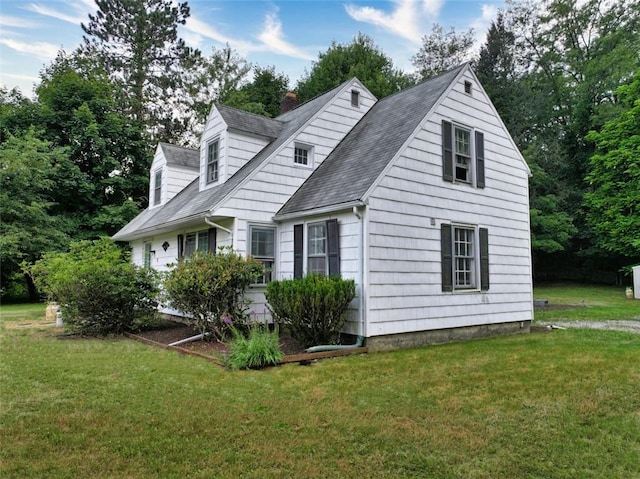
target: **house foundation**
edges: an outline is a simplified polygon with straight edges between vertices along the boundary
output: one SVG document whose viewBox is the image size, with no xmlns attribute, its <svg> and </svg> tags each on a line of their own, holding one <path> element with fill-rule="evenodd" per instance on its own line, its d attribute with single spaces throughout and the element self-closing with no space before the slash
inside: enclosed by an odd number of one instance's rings
<svg viewBox="0 0 640 479">
<path fill-rule="evenodd" d="M 530 333 L 531 320 L 514 322 L 490 324 L 434 330 L 412 332 L 370 337 L 366 339 L 366 345 L 369 352 L 378 352 L 399 349 L 403 349 L 438 344 L 512 334 Z"/>
</svg>

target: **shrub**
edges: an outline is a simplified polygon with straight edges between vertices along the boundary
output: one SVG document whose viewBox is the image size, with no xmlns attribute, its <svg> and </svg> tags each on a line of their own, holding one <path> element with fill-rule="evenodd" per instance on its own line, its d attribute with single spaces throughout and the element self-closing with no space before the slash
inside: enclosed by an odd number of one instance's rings
<svg viewBox="0 0 640 479">
<path fill-rule="evenodd" d="M 234 338 L 231 342 L 229 348 L 229 352 L 226 358 L 226 362 L 229 367 L 234 370 L 243 369 L 255 369 L 278 364 L 284 355 L 279 346 L 279 338 L 277 330 L 269 331 L 268 325 L 263 325 L 259 323 L 253 323 L 249 331 L 249 336 L 245 337 L 242 333 L 234 329 Z"/>
<path fill-rule="evenodd" d="M 156 315 L 158 302 L 158 279 L 154 271 L 138 267 L 129 261 L 129 254 L 107 238 L 94 241 L 84 241 L 72 243 L 68 253 L 46 253 L 43 258 L 27 269 L 39 289 L 47 294 L 50 300 L 59 302 L 65 323 L 73 330 L 86 334 L 118 334 L 132 329 L 136 323 L 145 323 Z"/>
<path fill-rule="evenodd" d="M 188 258 L 182 258 L 165 277 L 164 286 L 168 300 L 171 306 L 187 314 L 186 320 L 191 322 L 203 333 L 210 333 L 222 340 L 231 327 L 240 328 L 246 324 L 248 303 L 244 296 L 244 292 L 249 285 L 257 281 L 258 277 L 263 274 L 263 265 L 252 258 L 245 258 L 235 253 L 229 248 L 221 248 L 217 255 L 210 252 L 196 252 Z"/>
<path fill-rule="evenodd" d="M 355 296 L 355 282 L 351 280 L 344 280 L 336 276 L 330 277 L 311 275 L 300 279 L 277 281 L 270 282 L 267 287 L 266 296 L 271 313 L 276 320 L 287 327 L 292 337 L 298 340 L 306 347 L 319 344 L 324 344 L 336 341 L 338 335 L 346 320 L 346 312 L 349 304 Z"/>
</svg>

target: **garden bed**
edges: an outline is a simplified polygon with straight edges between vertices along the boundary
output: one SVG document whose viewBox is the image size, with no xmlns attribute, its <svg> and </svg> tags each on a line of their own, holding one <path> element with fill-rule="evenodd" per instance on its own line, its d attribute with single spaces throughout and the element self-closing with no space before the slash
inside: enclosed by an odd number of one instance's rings
<svg viewBox="0 0 640 479">
<path fill-rule="evenodd" d="M 221 365 L 224 365 L 224 356 L 228 349 L 228 345 L 219 341 L 199 340 L 183 344 L 179 346 L 168 346 L 172 343 L 199 334 L 193 327 L 182 323 L 167 320 L 150 330 L 127 334 L 128 337 L 145 343 L 178 351 L 182 353 L 198 356 Z M 363 347 L 346 350 L 330 351 L 311 353 L 305 353 L 304 348 L 300 343 L 289 335 L 281 332 L 279 336 L 279 342 L 280 348 L 284 354 L 281 364 L 296 362 L 303 363 L 319 359 L 365 353 L 367 348 Z"/>
</svg>

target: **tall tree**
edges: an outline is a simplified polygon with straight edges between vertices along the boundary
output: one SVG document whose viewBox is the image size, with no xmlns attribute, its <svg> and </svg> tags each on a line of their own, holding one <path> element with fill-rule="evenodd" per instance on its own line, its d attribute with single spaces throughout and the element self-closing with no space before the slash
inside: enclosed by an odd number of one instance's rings
<svg viewBox="0 0 640 479">
<path fill-rule="evenodd" d="M 412 63 L 417 70 L 417 74 L 420 80 L 425 80 L 450 69 L 462 63 L 471 59 L 471 48 L 473 44 L 473 28 L 463 33 L 457 33 L 453 27 L 447 32 L 437 23 L 433 25 L 431 33 L 422 37 L 422 45 L 417 53 L 412 59 Z"/>
<path fill-rule="evenodd" d="M 587 138 L 596 143 L 597 150 L 590 160 L 591 171 L 587 177 L 590 189 L 585 196 L 585 205 L 587 209 L 587 222 L 597 234 L 598 246 L 629 259 L 640 260 L 640 71 L 629 85 L 618 88 L 617 92 L 621 105 L 627 109 L 616 118 L 607 122 L 600 131 L 591 131 Z"/>
<path fill-rule="evenodd" d="M 41 74 L 42 80 L 36 91 L 42 111 L 41 118 L 42 137 L 56 146 L 67 148 L 69 163 L 55 164 L 58 172 L 54 213 L 66 219 L 66 229 L 76 240 L 112 234 L 136 214 L 139 205 L 145 204 L 148 193 L 148 170 L 150 163 L 150 149 L 145 138 L 142 124 L 119 112 L 113 87 L 105 73 L 96 68 L 85 71 L 85 65 L 73 56 L 69 57 L 61 54 L 53 64 Z"/>
<path fill-rule="evenodd" d="M 19 290 L 28 285 L 30 296 L 34 297 L 34 289 L 21 272 L 20 265 L 23 261 L 32 262 L 40 258 L 43 252 L 62 249 L 68 244 L 69 237 L 64 233 L 60 219 L 52 214 L 53 200 L 58 186 L 55 181 L 55 165 L 68 162 L 65 149 L 53 147 L 50 143 L 38 139 L 32 127 L 20 136 L 8 135 L 0 147 L 0 291 L 3 296 L 22 296 L 27 292 Z"/>
<path fill-rule="evenodd" d="M 289 86 L 289 82 L 288 77 L 283 74 L 276 72 L 274 66 L 263 68 L 256 66 L 253 70 L 253 80 L 245 84 L 237 90 L 229 93 L 226 97 L 221 99 L 224 104 L 255 113 L 264 115 L 270 117 L 274 117 L 280 114 L 282 97 L 287 93 Z"/>
<path fill-rule="evenodd" d="M 184 40 L 178 37 L 178 26 L 185 24 L 191 10 L 186 2 L 179 3 L 169 0 L 96 0 L 97 12 L 89 17 L 89 22 L 82 25 L 85 36 L 81 51 L 89 58 L 94 58 L 100 61 L 112 80 L 119 83 L 120 102 L 127 106 L 127 111 L 136 121 L 142 121 L 157 140 L 170 141 L 181 136 L 189 123 L 175 112 L 183 111 L 185 97 L 184 70 L 193 66 L 200 53 L 186 46 Z"/>
<path fill-rule="evenodd" d="M 367 35 L 360 33 L 348 44 L 338 44 L 334 41 L 326 52 L 319 54 L 318 61 L 314 62 L 311 71 L 306 73 L 296 86 L 296 90 L 299 100 L 306 101 L 328 90 L 353 77 L 358 77 L 369 90 L 378 98 L 382 98 L 398 91 L 412 84 L 413 79 L 394 67 L 391 59 L 381 51 Z"/>
</svg>

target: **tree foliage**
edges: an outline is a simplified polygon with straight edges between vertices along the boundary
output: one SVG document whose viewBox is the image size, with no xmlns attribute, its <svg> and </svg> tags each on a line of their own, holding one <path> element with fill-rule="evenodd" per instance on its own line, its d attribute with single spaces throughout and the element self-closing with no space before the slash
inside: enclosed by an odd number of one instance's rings
<svg viewBox="0 0 640 479">
<path fill-rule="evenodd" d="M 188 47 L 182 39 L 178 37 L 178 26 L 184 24 L 190 15 L 190 9 L 187 2 L 178 3 L 168 0 L 96 0 L 97 12 L 89 17 L 89 22 L 81 25 L 85 35 L 81 51 L 87 58 L 96 59 L 104 68 L 112 81 L 118 84 L 118 101 L 127 106 L 125 110 L 134 120 L 141 121 L 158 141 L 170 141 L 180 138 L 185 132 L 189 122 L 176 112 L 184 112 L 184 102 L 187 98 L 185 84 L 185 71 L 193 67 L 201 53 Z"/>
<path fill-rule="evenodd" d="M 462 33 L 456 33 L 455 28 L 451 27 L 449 31 L 445 32 L 442 26 L 437 23 L 433 25 L 431 33 L 422 37 L 422 46 L 418 52 L 412 59 L 412 63 L 417 71 L 418 79 L 425 80 L 455 67 L 471 59 L 471 48 L 473 45 L 473 30 L 471 29 Z"/>
<path fill-rule="evenodd" d="M 1 281 L 0 285 L 3 295 L 11 296 L 12 283 L 23 284 L 23 277 L 20 266 L 22 262 L 32 262 L 40 258 L 43 252 L 62 249 L 68 244 L 68 236 L 64 233 L 59 219 L 50 212 L 55 205 L 52 201 L 57 187 L 54 179 L 56 175 L 56 165 L 67 162 L 67 154 L 65 149 L 52 147 L 50 143 L 41 140 L 36 137 L 33 130 L 29 130 L 22 137 L 10 136 L 0 146 L 0 263 Z"/>
<path fill-rule="evenodd" d="M 320 53 L 310 72 L 306 72 L 305 76 L 298 82 L 296 89 L 297 94 L 300 101 L 306 101 L 337 86 L 352 77 L 356 77 L 378 98 L 382 98 L 398 91 L 412 84 L 412 78 L 393 66 L 393 61 L 376 46 L 371 38 L 364 34 L 360 33 L 348 44 L 338 44 L 334 41 L 326 52 Z"/>
<path fill-rule="evenodd" d="M 596 152 L 590 159 L 591 170 L 587 178 L 589 190 L 585 196 L 588 223 L 597 234 L 598 246 L 627 258 L 640 259 L 640 73 L 636 73 L 634 80 L 628 85 L 618 88 L 617 93 L 621 104 L 629 108 L 615 118 L 607 122 L 600 131 L 591 131 L 587 138 L 596 144 Z"/>
<path fill-rule="evenodd" d="M 280 113 L 282 100 L 289 88 L 289 80 L 284 74 L 275 72 L 275 67 L 272 66 L 265 68 L 257 66 L 253 68 L 253 80 L 245 84 L 237 90 L 231 92 L 225 97 L 221 99 L 221 102 L 229 106 L 270 117 L 277 117 Z"/>
</svg>

